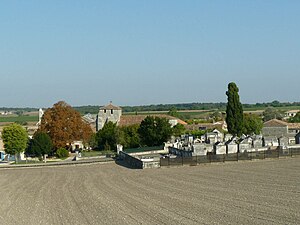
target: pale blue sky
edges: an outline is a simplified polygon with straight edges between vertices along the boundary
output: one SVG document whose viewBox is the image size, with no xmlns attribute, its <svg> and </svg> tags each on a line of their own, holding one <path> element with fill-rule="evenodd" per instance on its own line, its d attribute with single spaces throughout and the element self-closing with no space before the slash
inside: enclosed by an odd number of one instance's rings
<svg viewBox="0 0 300 225">
<path fill-rule="evenodd" d="M 103 105 L 111 100 L 117 105 L 140 105 L 162 103 L 205 102 L 227 102 L 225 93 L 228 82 L 235 81 L 239 87 L 242 103 L 264 102 L 276 100 L 283 101 L 299 101 L 300 79 L 300 0 L 234 0 L 207 1 L 195 0 L 102 0 L 53 0 L 49 1 L 35 0 L 0 0 L 0 95 L 0 106 L 29 107 L 47 107 L 62 99 L 72 105 Z"/>
</svg>

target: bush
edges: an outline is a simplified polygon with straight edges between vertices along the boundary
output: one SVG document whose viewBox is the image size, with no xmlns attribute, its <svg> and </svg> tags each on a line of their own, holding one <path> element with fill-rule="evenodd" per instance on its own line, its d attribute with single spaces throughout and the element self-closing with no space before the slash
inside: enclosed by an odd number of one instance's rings
<svg viewBox="0 0 300 225">
<path fill-rule="evenodd" d="M 60 158 L 65 158 L 69 156 L 69 151 L 64 148 L 59 148 L 56 152 L 57 157 Z"/>
</svg>

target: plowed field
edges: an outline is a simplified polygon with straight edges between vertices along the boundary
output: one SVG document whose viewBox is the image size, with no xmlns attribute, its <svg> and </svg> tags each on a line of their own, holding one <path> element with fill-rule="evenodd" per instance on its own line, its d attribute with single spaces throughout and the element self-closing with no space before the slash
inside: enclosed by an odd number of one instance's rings
<svg viewBox="0 0 300 225">
<path fill-rule="evenodd" d="M 0 169 L 0 188 L 1 192 L 0 203 L 0 224 L 44 224 L 107 224 L 111 225 L 118 224 L 235 224 L 300 224 L 300 158 L 289 158 L 291 159 L 268 160 L 205 165 L 200 166 L 141 170 L 133 170 L 118 165 L 114 163 L 57 167 L 14 169 Z"/>
</svg>

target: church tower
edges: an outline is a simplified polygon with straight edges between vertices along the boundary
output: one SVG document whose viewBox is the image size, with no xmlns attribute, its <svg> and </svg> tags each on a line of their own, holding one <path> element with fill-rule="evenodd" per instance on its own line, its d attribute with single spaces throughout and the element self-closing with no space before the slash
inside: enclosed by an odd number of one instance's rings
<svg viewBox="0 0 300 225">
<path fill-rule="evenodd" d="M 120 120 L 122 114 L 122 110 L 120 107 L 116 106 L 113 105 L 111 101 L 110 104 L 100 108 L 97 116 L 96 123 L 96 131 L 98 131 L 102 129 L 105 124 L 106 123 L 110 121 L 118 124 Z"/>
</svg>

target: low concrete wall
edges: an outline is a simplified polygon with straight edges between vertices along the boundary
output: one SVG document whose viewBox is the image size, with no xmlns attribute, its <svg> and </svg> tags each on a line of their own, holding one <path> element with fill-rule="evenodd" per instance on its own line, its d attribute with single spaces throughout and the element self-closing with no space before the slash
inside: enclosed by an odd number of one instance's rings
<svg viewBox="0 0 300 225">
<path fill-rule="evenodd" d="M 160 161 L 154 161 L 150 162 L 143 162 L 143 169 L 150 168 L 160 168 Z"/>
<path fill-rule="evenodd" d="M 122 151 L 120 151 L 119 154 L 120 158 L 122 159 L 128 164 L 134 168 L 141 169 L 143 169 L 143 162 L 140 160 Z"/>
<path fill-rule="evenodd" d="M 120 158 L 124 160 L 127 164 L 129 164 L 131 167 L 139 169 L 154 168 L 160 168 L 160 160 L 157 160 L 159 161 L 149 158 L 150 159 L 142 158 L 138 158 L 131 154 L 126 153 L 122 151 L 120 151 L 119 154 Z"/>
</svg>

